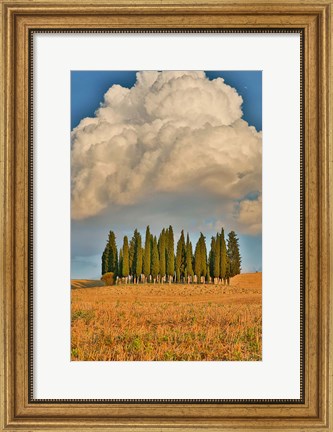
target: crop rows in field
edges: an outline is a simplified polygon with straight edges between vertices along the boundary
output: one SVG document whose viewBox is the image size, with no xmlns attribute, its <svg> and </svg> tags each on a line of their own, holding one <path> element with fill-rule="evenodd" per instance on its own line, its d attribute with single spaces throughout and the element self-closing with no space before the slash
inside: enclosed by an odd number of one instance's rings
<svg viewBox="0 0 333 432">
<path fill-rule="evenodd" d="M 76 289 L 72 291 L 72 317 L 71 356 L 72 360 L 109 361 L 139 361 L 158 360 L 162 361 L 235 360 L 261 360 L 262 334 L 261 287 L 250 287 L 211 285 L 150 285 L 149 284 Z"/>
</svg>

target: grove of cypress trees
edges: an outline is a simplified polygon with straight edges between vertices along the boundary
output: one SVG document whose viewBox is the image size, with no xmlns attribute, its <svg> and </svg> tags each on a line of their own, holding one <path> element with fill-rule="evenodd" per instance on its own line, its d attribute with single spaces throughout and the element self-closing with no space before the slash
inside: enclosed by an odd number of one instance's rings
<svg viewBox="0 0 333 432">
<path fill-rule="evenodd" d="M 102 275 L 108 272 L 113 272 L 115 276 L 126 277 L 131 276 L 136 277 L 138 282 L 143 272 L 146 277 L 152 275 L 155 280 L 167 276 L 171 283 L 176 272 L 176 282 L 181 282 L 184 278 L 189 281 L 188 276 L 196 275 L 200 283 L 202 275 L 206 278 L 220 278 L 229 283 L 229 278 L 239 274 L 241 270 L 241 256 L 239 246 L 239 240 L 235 232 L 231 231 L 226 242 L 223 229 L 211 238 L 209 257 L 207 262 L 207 251 L 205 238 L 202 232 L 196 244 L 194 256 L 192 246 L 188 232 L 186 242 L 183 229 L 178 241 L 175 256 L 174 249 L 174 234 L 171 224 L 168 229 L 162 229 L 158 240 L 150 231 L 149 225 L 146 229 L 145 244 L 143 248 L 141 233 L 136 228 L 130 243 L 128 237 L 124 236 L 123 244 L 118 253 L 115 233 L 110 230 L 107 242 L 101 257 L 101 267 Z"/>
</svg>

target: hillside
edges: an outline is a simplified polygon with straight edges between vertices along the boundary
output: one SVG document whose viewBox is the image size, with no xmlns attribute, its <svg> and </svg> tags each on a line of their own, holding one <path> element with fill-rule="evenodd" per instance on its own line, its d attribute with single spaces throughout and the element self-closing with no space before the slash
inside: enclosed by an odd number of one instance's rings
<svg viewBox="0 0 333 432">
<path fill-rule="evenodd" d="M 100 280 L 84 280 L 86 279 L 74 280 L 75 279 L 71 280 L 71 288 L 73 289 L 86 288 L 101 287 L 105 286 L 104 282 Z"/>
<path fill-rule="evenodd" d="M 237 275 L 230 279 L 230 285 L 235 287 L 248 288 L 261 288 L 262 286 L 262 272 L 259 272 L 255 273 L 244 273 Z"/>
<path fill-rule="evenodd" d="M 258 272 L 256 273 L 243 273 L 236 276 L 230 279 L 230 286 L 240 288 L 246 289 L 257 288 L 262 288 L 262 272 Z M 103 287 L 105 286 L 104 282 L 100 280 L 93 280 L 77 279 L 71 281 L 71 288 L 74 289 L 84 288 Z"/>
</svg>

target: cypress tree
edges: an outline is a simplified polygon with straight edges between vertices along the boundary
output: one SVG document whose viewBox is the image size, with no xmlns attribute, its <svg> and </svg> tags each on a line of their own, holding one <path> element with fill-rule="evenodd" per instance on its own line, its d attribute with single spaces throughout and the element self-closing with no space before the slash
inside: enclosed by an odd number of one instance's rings
<svg viewBox="0 0 333 432">
<path fill-rule="evenodd" d="M 159 258 L 157 242 L 156 235 L 153 239 L 152 258 L 151 273 L 154 280 L 156 279 L 158 274 L 159 274 Z"/>
<path fill-rule="evenodd" d="M 220 271 L 221 253 L 221 241 L 220 236 L 221 235 L 217 234 L 215 244 L 214 264 L 214 272 L 213 277 L 215 278 L 219 278 L 220 276 Z"/>
<path fill-rule="evenodd" d="M 160 258 L 159 266 L 159 270 L 161 277 L 164 277 L 166 273 L 166 256 L 165 237 L 165 230 L 163 229 L 160 235 L 159 240 L 159 260 Z"/>
<path fill-rule="evenodd" d="M 135 264 L 134 260 L 135 254 L 135 234 L 133 234 L 131 241 L 130 239 L 129 250 L 129 272 L 132 277 L 135 273 Z"/>
<path fill-rule="evenodd" d="M 151 267 L 151 239 L 150 230 L 149 226 L 147 226 L 146 231 L 145 241 L 144 256 L 144 261 L 143 272 L 146 277 L 148 277 L 150 275 Z"/>
<path fill-rule="evenodd" d="M 170 224 L 168 231 L 168 240 L 167 259 L 167 274 L 172 277 L 174 276 L 175 267 L 174 264 L 174 238 L 173 229 L 171 225 Z"/>
<path fill-rule="evenodd" d="M 209 270 L 209 267 L 208 260 L 207 258 L 206 267 L 206 271 L 205 278 L 208 283 L 209 281 L 210 274 Z"/>
<path fill-rule="evenodd" d="M 241 258 L 239 248 L 239 240 L 235 232 L 231 231 L 228 235 L 228 241 L 227 254 L 229 263 L 229 267 L 230 277 L 232 277 L 240 273 L 241 267 Z"/>
<path fill-rule="evenodd" d="M 194 258 L 194 267 L 195 273 L 199 280 L 197 281 L 200 282 L 201 271 L 202 267 L 202 252 L 200 242 L 200 238 L 199 238 L 196 244 Z"/>
<path fill-rule="evenodd" d="M 142 248 L 142 273 L 144 273 L 145 263 L 145 250 L 146 249 Z"/>
<path fill-rule="evenodd" d="M 142 274 L 142 247 L 141 242 L 142 244 L 141 238 L 141 234 L 137 231 L 139 230 L 135 229 L 134 234 L 135 241 L 134 254 L 134 274 L 135 274 L 137 278 Z"/>
<path fill-rule="evenodd" d="M 105 248 L 102 255 L 102 267 L 101 265 L 102 275 L 103 275 L 108 272 L 109 254 L 109 248 L 108 243 L 105 247 Z"/>
<path fill-rule="evenodd" d="M 167 227 L 165 230 L 164 228 L 165 234 L 165 240 L 166 256 L 166 265 L 167 263 L 167 255 L 168 245 L 169 235 L 169 231 Z"/>
<path fill-rule="evenodd" d="M 122 271 L 122 276 L 124 277 L 128 277 L 129 275 L 129 267 L 130 269 L 129 262 L 129 254 L 128 237 L 126 236 L 124 236 L 123 247 L 123 252 Z"/>
<path fill-rule="evenodd" d="M 185 241 L 184 234 L 183 230 L 182 229 L 181 234 L 177 244 L 176 259 L 176 277 L 178 282 L 180 282 L 182 277 L 185 275 L 186 257 Z"/>
<path fill-rule="evenodd" d="M 228 286 L 230 282 L 231 273 L 230 270 L 230 263 L 228 255 L 227 254 L 226 263 L 225 280 L 226 281 L 227 281 Z"/>
<path fill-rule="evenodd" d="M 209 255 L 208 261 L 209 265 L 209 272 L 211 277 L 213 278 L 214 276 L 214 272 L 215 254 L 215 246 L 216 240 L 215 242 L 215 237 L 212 236 L 211 239 L 211 243 Z"/>
<path fill-rule="evenodd" d="M 150 248 L 151 252 L 150 257 L 151 261 L 150 259 L 150 273 L 151 275 L 152 263 L 152 259 L 153 243 L 154 238 L 153 234 L 150 234 Z"/>
<path fill-rule="evenodd" d="M 150 238 L 150 233 L 149 224 L 146 229 L 145 247 L 144 252 L 144 260 L 143 273 L 147 278 L 150 274 L 150 261 L 151 257 Z"/>
<path fill-rule="evenodd" d="M 220 254 L 221 252 L 220 271 L 220 277 L 225 281 L 227 273 L 227 251 L 225 239 L 224 234 L 224 230 L 222 227 L 220 238 L 221 243 L 220 250 L 221 248 Z"/>
<path fill-rule="evenodd" d="M 108 242 L 108 247 L 109 251 L 108 258 L 108 272 L 113 272 L 115 276 L 117 275 L 118 265 L 118 256 L 117 252 L 116 239 L 115 235 L 113 231 L 109 231 Z"/>
<path fill-rule="evenodd" d="M 201 232 L 200 240 L 201 256 L 202 262 L 202 266 L 201 275 L 207 277 L 208 272 L 207 271 L 207 252 L 205 238 Z"/>
<path fill-rule="evenodd" d="M 177 243 L 176 254 L 175 265 L 176 277 L 176 281 L 179 282 L 180 282 L 180 272 L 181 260 L 182 252 L 181 237 L 180 237 Z"/>
<path fill-rule="evenodd" d="M 118 273 L 117 271 L 119 277 L 122 277 L 123 276 L 122 272 L 123 264 L 123 252 L 122 248 L 120 248 L 119 253 L 118 269 Z"/>
<path fill-rule="evenodd" d="M 193 274 L 192 259 L 193 259 L 192 244 L 190 241 L 188 232 L 187 234 L 186 247 L 186 276 L 191 276 L 192 278 Z"/>
<path fill-rule="evenodd" d="M 201 232 L 200 236 L 195 249 L 195 273 L 199 279 L 199 283 L 200 281 L 201 276 L 207 277 L 208 272 L 207 259 L 207 251 L 206 247 L 205 238 Z"/>
<path fill-rule="evenodd" d="M 144 247 L 141 248 L 142 252 L 142 272 L 143 274 L 144 264 L 144 257 L 145 251 Z"/>
</svg>

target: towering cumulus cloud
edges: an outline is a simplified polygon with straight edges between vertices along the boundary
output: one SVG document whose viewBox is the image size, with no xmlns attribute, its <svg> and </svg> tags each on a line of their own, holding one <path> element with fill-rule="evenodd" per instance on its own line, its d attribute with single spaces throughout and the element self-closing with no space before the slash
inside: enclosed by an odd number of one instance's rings
<svg viewBox="0 0 333 432">
<path fill-rule="evenodd" d="M 203 72 L 166 72 L 138 72 L 135 86 L 129 89 L 114 84 L 105 94 L 103 103 L 92 118 L 84 118 L 72 132 L 72 217 L 77 220 L 91 217 L 112 206 L 132 206 L 143 200 L 151 200 L 166 193 L 175 195 L 179 198 L 195 194 L 209 195 L 218 201 L 229 204 L 233 218 L 245 232 L 253 234 L 261 230 L 261 134 L 242 120 L 242 99 L 235 89 L 227 85 L 221 77 L 210 81 Z"/>
</svg>

